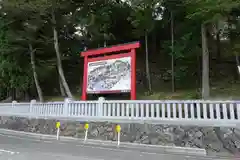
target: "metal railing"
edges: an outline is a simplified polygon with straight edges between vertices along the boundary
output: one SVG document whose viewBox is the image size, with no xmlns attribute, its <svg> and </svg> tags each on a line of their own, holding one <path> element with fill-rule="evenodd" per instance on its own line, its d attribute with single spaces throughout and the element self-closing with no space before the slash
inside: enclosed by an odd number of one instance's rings
<svg viewBox="0 0 240 160">
<path fill-rule="evenodd" d="M 11 103 L 0 103 L 0 116 L 16 116 L 32 118 L 40 118 L 49 119 L 66 120 L 81 121 L 102 122 L 104 121 L 120 123 L 148 123 L 153 124 L 186 125 L 209 126 L 216 126 L 237 127 L 240 123 L 240 101 L 214 101 L 192 100 L 185 101 L 181 100 L 169 101 L 171 100 L 138 100 L 134 101 L 130 100 L 119 100 L 109 101 L 102 98 L 96 101 L 72 101 L 66 98 L 64 102 L 54 102 L 40 103 L 33 100 L 29 103 L 17 103 L 15 100 Z"/>
</svg>

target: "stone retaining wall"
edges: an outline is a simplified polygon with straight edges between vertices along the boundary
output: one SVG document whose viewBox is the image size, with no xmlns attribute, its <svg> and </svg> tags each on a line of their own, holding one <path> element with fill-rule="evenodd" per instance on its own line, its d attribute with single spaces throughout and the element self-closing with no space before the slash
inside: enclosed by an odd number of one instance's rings
<svg viewBox="0 0 240 160">
<path fill-rule="evenodd" d="M 209 152 L 207 153 L 222 155 L 236 154 L 240 153 L 240 129 L 229 128 L 209 127 L 186 127 L 180 126 L 160 125 L 138 124 L 120 124 L 122 128 L 121 141 L 126 141 L 136 143 L 159 145 L 177 146 L 188 147 L 200 148 L 204 148 Z M 10 129 L 20 131 L 48 134 L 56 134 L 56 130 L 55 125 L 56 121 L 52 120 L 36 119 L 30 119 L 15 117 L 0 117 L 0 128 Z M 115 124 L 107 123 L 90 123 L 89 134 L 89 139 L 108 140 L 116 141 Z M 69 136 L 81 138 L 84 138 L 84 122 L 77 122 L 61 121 L 61 136 Z"/>
</svg>

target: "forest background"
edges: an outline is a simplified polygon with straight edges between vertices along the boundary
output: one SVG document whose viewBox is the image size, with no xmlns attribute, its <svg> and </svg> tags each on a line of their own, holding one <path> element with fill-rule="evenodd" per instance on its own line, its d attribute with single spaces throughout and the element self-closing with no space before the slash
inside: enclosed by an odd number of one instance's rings
<svg viewBox="0 0 240 160">
<path fill-rule="evenodd" d="M 79 99 L 81 95 L 81 88 L 83 72 L 83 59 L 79 53 L 85 50 L 97 48 L 135 41 L 140 41 L 142 47 L 137 50 L 137 99 L 196 99 L 200 98 L 207 99 L 238 99 L 240 95 L 239 70 L 238 72 L 240 45 L 240 0 L 234 0 L 107 0 L 1 0 L 0 7 L 0 100 L 5 101 L 19 100 L 24 101 L 35 99 L 42 101 L 55 100 L 60 100 L 66 97 Z"/>
</svg>

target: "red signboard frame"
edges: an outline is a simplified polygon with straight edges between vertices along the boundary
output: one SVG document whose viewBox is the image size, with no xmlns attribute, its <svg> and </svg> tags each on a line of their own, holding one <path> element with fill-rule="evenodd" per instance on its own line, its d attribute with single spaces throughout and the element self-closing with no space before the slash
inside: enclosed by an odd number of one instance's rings
<svg viewBox="0 0 240 160">
<path fill-rule="evenodd" d="M 81 53 L 81 57 L 82 55 L 84 58 L 84 71 L 82 87 L 82 100 L 86 100 L 87 98 L 87 80 L 88 74 L 87 76 L 88 67 L 88 63 L 91 62 L 104 60 L 115 59 L 125 57 L 131 57 L 131 88 L 130 92 L 131 96 L 131 100 L 136 100 L 136 49 L 140 47 L 140 43 L 138 42 L 133 42 L 135 43 L 131 43 L 114 46 L 92 50 L 85 51 Z M 118 93 L 123 91 L 119 91 L 113 90 L 115 91 L 99 92 L 97 93 Z M 120 52 L 118 51 L 124 52 L 124 53 L 112 55 L 105 55 L 113 52 Z M 102 57 L 96 57 L 94 58 L 88 56 L 97 56 L 102 55 L 104 54 L 104 56 Z"/>
</svg>

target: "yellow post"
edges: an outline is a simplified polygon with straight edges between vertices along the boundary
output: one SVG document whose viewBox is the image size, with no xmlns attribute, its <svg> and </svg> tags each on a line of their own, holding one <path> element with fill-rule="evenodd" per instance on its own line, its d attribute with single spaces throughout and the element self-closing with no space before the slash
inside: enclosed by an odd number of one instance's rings
<svg viewBox="0 0 240 160">
<path fill-rule="evenodd" d="M 61 125 L 59 121 L 57 121 L 56 124 L 57 131 L 57 135 L 55 136 L 57 136 L 57 140 L 59 140 L 60 131 L 60 127 Z"/>
<path fill-rule="evenodd" d="M 85 137 L 84 142 L 88 141 L 87 140 L 88 133 L 89 125 L 88 123 L 85 123 L 84 127 L 85 131 Z"/>
<path fill-rule="evenodd" d="M 120 144 L 120 140 L 121 126 L 120 125 L 116 125 L 117 139 L 117 143 L 118 147 Z"/>
</svg>

